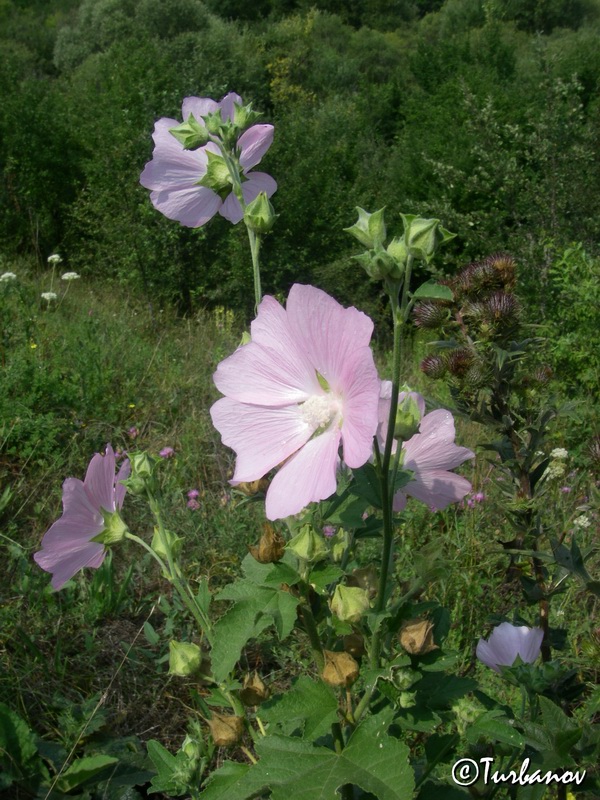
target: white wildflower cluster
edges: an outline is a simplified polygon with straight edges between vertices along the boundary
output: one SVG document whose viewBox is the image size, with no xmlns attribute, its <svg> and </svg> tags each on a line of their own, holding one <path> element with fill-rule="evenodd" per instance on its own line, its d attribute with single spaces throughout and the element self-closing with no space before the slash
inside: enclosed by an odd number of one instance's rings
<svg viewBox="0 0 600 800">
<path fill-rule="evenodd" d="M 568 457 L 568 451 L 563 448 L 556 448 L 551 451 L 550 456 L 552 459 L 561 460 L 566 460 Z"/>
<path fill-rule="evenodd" d="M 4 272 L 0 277 L 0 282 L 3 283 L 7 283 L 11 281 L 16 280 L 17 275 L 13 272 Z"/>
<path fill-rule="evenodd" d="M 75 272 L 66 272 L 61 276 L 61 280 L 66 281 L 70 281 L 75 280 L 80 278 L 79 274 Z"/>
<path fill-rule="evenodd" d="M 50 302 L 57 299 L 57 297 L 56 293 L 52 292 L 44 292 L 40 294 L 42 298 L 47 301 Z"/>
<path fill-rule="evenodd" d="M 50 255 L 47 260 L 48 264 L 54 265 L 62 263 L 62 259 L 60 255 L 55 253 Z"/>
<path fill-rule="evenodd" d="M 588 529 L 591 525 L 591 521 L 586 515 L 582 515 L 573 520 L 573 526 L 583 529 Z"/>
<path fill-rule="evenodd" d="M 566 469 L 565 465 L 561 461 L 558 460 L 550 462 L 548 466 L 543 475 L 544 479 L 549 480 L 556 479 L 565 475 Z"/>
</svg>

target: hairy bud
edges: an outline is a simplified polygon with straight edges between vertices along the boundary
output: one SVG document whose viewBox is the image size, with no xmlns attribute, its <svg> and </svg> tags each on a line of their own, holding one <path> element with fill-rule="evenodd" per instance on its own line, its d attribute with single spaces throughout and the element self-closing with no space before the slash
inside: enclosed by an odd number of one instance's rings
<svg viewBox="0 0 600 800">
<path fill-rule="evenodd" d="M 429 355 L 422 360 L 420 367 L 423 372 L 429 377 L 435 379 L 442 378 L 446 373 L 448 366 L 447 361 L 443 356 L 437 355 Z"/>
</svg>

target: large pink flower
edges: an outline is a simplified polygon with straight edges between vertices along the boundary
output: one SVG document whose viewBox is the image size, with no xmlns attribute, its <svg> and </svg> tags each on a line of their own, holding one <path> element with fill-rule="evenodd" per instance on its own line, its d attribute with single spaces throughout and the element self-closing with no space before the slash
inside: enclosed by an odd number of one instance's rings
<svg viewBox="0 0 600 800">
<path fill-rule="evenodd" d="M 524 663 L 533 663 L 539 655 L 544 634 L 542 628 L 530 628 L 526 626 L 515 626 L 508 622 L 504 622 L 496 627 L 487 641 L 481 638 L 478 643 L 476 650 L 476 656 L 483 663 L 497 672 L 501 671 L 500 666 L 512 666 L 518 655 Z"/>
<path fill-rule="evenodd" d="M 447 410 L 439 409 L 424 415 L 425 407 L 424 399 L 416 392 L 411 393 L 421 413 L 420 431 L 402 445 L 404 452 L 402 466 L 414 473 L 413 479 L 394 496 L 394 511 L 402 511 L 406 505 L 408 495 L 420 500 L 434 510 L 444 509 L 451 503 L 459 501 L 472 489 L 471 484 L 466 478 L 448 471 L 457 467 L 466 460 L 474 457 L 474 453 L 468 449 L 454 444 L 455 430 L 453 417 Z M 379 423 L 378 438 L 382 447 L 386 436 L 391 394 L 391 382 L 384 380 L 381 384 L 381 395 L 379 405 Z M 407 393 L 399 393 L 400 404 Z"/>
<path fill-rule="evenodd" d="M 237 461 L 232 483 L 247 482 L 259 479 L 276 466 L 283 464 L 271 482 L 266 499 L 266 514 L 269 519 L 282 518 L 300 512 L 309 502 L 322 500 L 335 492 L 340 442 L 343 446 L 343 460 L 352 468 L 360 467 L 370 458 L 377 425 L 379 381 L 369 345 L 374 323 L 367 316 L 353 307 L 346 309 L 324 292 L 314 287 L 296 284 L 291 289 L 285 310 L 272 296 L 263 299 L 251 328 L 251 341 L 220 363 L 214 376 L 216 386 L 226 396 L 212 406 L 211 417 L 224 442 L 236 451 Z"/>
<path fill-rule="evenodd" d="M 207 172 L 208 152 L 220 155 L 219 147 L 213 141 L 197 150 L 186 150 L 170 131 L 180 124 L 176 119 L 162 118 L 156 122 L 153 137 L 155 145 L 152 160 L 146 164 L 140 178 L 141 185 L 151 190 L 151 200 L 156 209 L 170 219 L 176 220 L 186 227 L 201 227 L 218 212 L 234 224 L 242 220 L 243 212 L 240 203 L 231 190 L 231 184 L 219 193 L 198 183 Z M 269 197 L 277 190 L 277 184 L 271 176 L 262 172 L 248 172 L 251 168 L 258 164 L 272 143 L 274 130 L 272 125 L 261 124 L 252 126 L 241 135 L 237 142 L 244 200 L 248 204 L 263 190 Z M 234 103 L 241 104 L 241 99 L 236 93 L 229 93 L 219 102 L 206 98 L 188 97 L 183 101 L 182 114 L 185 122 L 191 113 L 197 121 L 201 122 L 203 116 L 219 110 L 224 121 L 233 119 Z"/>
<path fill-rule="evenodd" d="M 104 545 L 91 540 L 104 530 L 105 524 L 101 511 L 114 512 L 122 507 L 126 489 L 120 482 L 128 477 L 131 464 L 126 459 L 115 478 L 115 455 L 111 446 L 107 444 L 105 456 L 96 453 L 90 461 L 84 481 L 74 478 L 67 478 L 63 485 L 63 514 L 50 528 L 43 537 L 41 550 L 34 554 L 34 559 L 41 568 L 53 574 L 51 585 L 58 590 L 83 567 L 99 568 L 104 559 L 106 551 Z"/>
</svg>

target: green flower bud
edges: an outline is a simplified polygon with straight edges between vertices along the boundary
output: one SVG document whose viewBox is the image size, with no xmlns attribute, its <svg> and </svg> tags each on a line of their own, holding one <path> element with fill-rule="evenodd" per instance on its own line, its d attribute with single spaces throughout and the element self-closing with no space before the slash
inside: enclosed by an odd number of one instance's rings
<svg viewBox="0 0 600 800">
<path fill-rule="evenodd" d="M 128 528 L 122 519 L 118 511 L 110 512 L 101 507 L 100 511 L 102 515 L 104 523 L 104 527 L 102 531 L 91 540 L 106 545 L 114 544 L 123 540 L 128 532 Z"/>
<path fill-rule="evenodd" d="M 395 438 L 403 441 L 407 441 L 419 431 L 421 416 L 420 410 L 418 405 L 414 398 L 413 393 L 408 392 L 402 401 L 398 406 L 396 413 L 396 417 L 394 431 Z"/>
<path fill-rule="evenodd" d="M 154 473 L 157 463 L 157 459 L 144 452 L 129 453 L 129 458 L 131 466 L 131 472 L 129 478 L 122 482 L 127 487 L 128 491 L 135 495 L 141 495 L 145 494 L 147 488 L 152 488 L 154 481 Z"/>
<path fill-rule="evenodd" d="M 225 124 L 222 118 L 220 109 L 202 116 L 207 130 L 211 134 L 217 136 L 221 136 Z"/>
<path fill-rule="evenodd" d="M 169 669 L 168 674 L 186 677 L 200 670 L 202 659 L 201 649 L 196 644 L 189 642 L 178 642 L 172 639 L 169 643 Z"/>
<path fill-rule="evenodd" d="M 203 146 L 210 140 L 208 132 L 204 126 L 196 120 L 192 114 L 190 114 L 187 121 L 183 122 L 179 126 L 170 129 L 170 133 L 182 144 L 185 150 L 193 150 Z"/>
<path fill-rule="evenodd" d="M 310 525 L 304 525 L 298 534 L 289 541 L 286 547 L 299 558 L 309 563 L 315 563 L 321 560 L 327 556 L 329 551 L 324 539 L 315 532 Z"/>
<path fill-rule="evenodd" d="M 456 236 L 443 228 L 438 219 L 425 219 L 409 214 L 401 214 L 404 225 L 404 242 L 409 254 L 414 257 L 422 259 L 429 263 L 432 259 L 440 245 Z"/>
<path fill-rule="evenodd" d="M 256 122 L 261 116 L 258 112 L 253 111 L 251 104 L 245 106 L 234 103 L 233 123 L 240 133 L 244 131 Z"/>
<path fill-rule="evenodd" d="M 274 209 L 267 196 L 266 192 L 260 192 L 256 198 L 247 205 L 244 214 L 244 221 L 247 227 L 256 233 L 265 234 L 271 230 L 275 222 L 276 216 Z"/>
<path fill-rule="evenodd" d="M 341 621 L 346 622 L 355 623 L 359 622 L 362 616 L 370 610 L 370 605 L 368 592 L 365 589 L 357 587 L 350 587 L 338 584 L 330 603 L 331 610 Z"/>
<path fill-rule="evenodd" d="M 393 238 L 387 248 L 387 253 L 399 264 L 404 264 L 405 266 L 408 256 L 408 250 L 403 238 Z"/>
<path fill-rule="evenodd" d="M 356 208 L 359 216 L 358 220 L 353 226 L 343 229 L 352 235 L 362 244 L 370 249 L 374 249 L 382 247 L 386 237 L 386 228 L 384 220 L 384 213 L 385 207 L 371 214 L 359 207 Z"/>
<path fill-rule="evenodd" d="M 177 556 L 181 550 L 183 538 L 177 536 L 170 531 L 164 529 L 162 538 L 157 527 L 155 528 L 151 544 L 153 550 L 161 559 L 166 560 L 168 557 L 165 545 L 163 541 L 163 536 L 166 541 L 166 545 L 170 550 L 173 557 Z"/>
</svg>

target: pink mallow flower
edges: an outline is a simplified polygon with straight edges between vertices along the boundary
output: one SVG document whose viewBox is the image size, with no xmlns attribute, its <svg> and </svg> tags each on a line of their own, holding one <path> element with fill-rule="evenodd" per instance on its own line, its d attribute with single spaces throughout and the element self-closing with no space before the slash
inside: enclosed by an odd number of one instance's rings
<svg viewBox="0 0 600 800">
<path fill-rule="evenodd" d="M 200 227 L 209 221 L 217 212 L 236 225 L 243 217 L 242 207 L 232 190 L 232 185 L 224 161 L 220 170 L 223 185 L 219 192 L 198 183 L 207 173 L 209 151 L 217 156 L 221 155 L 219 148 L 213 140 L 197 150 L 186 150 L 170 131 L 181 123 L 171 118 L 161 118 L 156 122 L 153 134 L 154 148 L 152 160 L 146 164 L 140 178 L 141 185 L 151 190 L 151 201 L 157 210 L 170 219 L 176 220 L 186 227 Z M 261 124 L 252 126 L 241 135 L 237 141 L 242 192 L 246 204 L 254 200 L 262 190 L 270 197 L 277 189 L 276 181 L 266 173 L 248 171 L 258 164 L 272 143 L 274 130 L 272 125 Z M 202 117 L 219 110 L 223 121 L 233 120 L 234 104 L 242 105 L 242 99 L 235 93 L 229 93 L 219 103 L 209 98 L 188 97 L 183 100 L 182 117 L 185 122 L 191 114 L 202 125 Z"/>
<path fill-rule="evenodd" d="M 477 658 L 484 664 L 497 672 L 501 671 L 500 666 L 512 666 L 518 655 L 524 663 L 533 663 L 539 655 L 543 638 L 543 630 L 539 628 L 530 628 L 526 626 L 517 626 L 504 622 L 495 628 L 488 640 L 481 638 L 477 644 L 476 653 Z"/>
<path fill-rule="evenodd" d="M 402 467 L 414 473 L 413 479 L 394 496 L 394 511 L 404 510 L 409 495 L 428 505 L 433 510 L 442 510 L 452 503 L 460 500 L 471 491 L 471 483 L 465 478 L 448 471 L 457 467 L 466 460 L 474 457 L 474 453 L 468 449 L 454 444 L 455 434 L 454 420 L 449 411 L 441 409 L 425 414 L 425 403 L 423 397 L 415 392 L 410 392 L 418 408 L 421 415 L 419 432 L 402 444 L 403 452 Z M 378 437 L 381 449 L 384 446 L 388 421 L 392 386 L 390 381 L 382 381 L 379 405 L 379 422 Z M 403 401 L 407 393 L 401 392 L 399 396 L 399 405 Z M 395 440 L 392 452 L 396 450 Z"/>
<path fill-rule="evenodd" d="M 83 567 L 98 568 L 103 562 L 106 552 L 105 545 L 92 540 L 106 529 L 106 512 L 110 515 L 121 509 L 127 489 L 120 483 L 130 475 L 130 464 L 128 460 L 123 463 L 115 477 L 116 460 L 112 447 L 107 445 L 105 455 L 95 454 L 91 460 L 83 482 L 76 478 L 67 478 L 63 484 L 63 514 L 50 528 L 43 537 L 41 549 L 32 556 L 40 567 L 53 575 L 51 582 L 54 589 L 59 589 Z"/>
<path fill-rule="evenodd" d="M 359 468 L 370 458 L 377 425 L 379 381 L 369 345 L 373 327 L 371 319 L 353 307 L 345 309 L 326 293 L 314 287 L 295 284 L 290 291 L 285 310 L 272 296 L 264 297 L 251 328 L 251 341 L 220 363 L 214 376 L 215 385 L 225 396 L 211 407 L 212 420 L 224 443 L 236 450 L 237 458 L 232 484 L 257 480 L 279 465 L 280 469 L 271 482 L 266 497 L 266 516 L 272 520 L 298 513 L 311 502 L 325 499 L 335 492 L 340 442 L 343 446 L 343 458 L 348 467 Z"/>
</svg>

